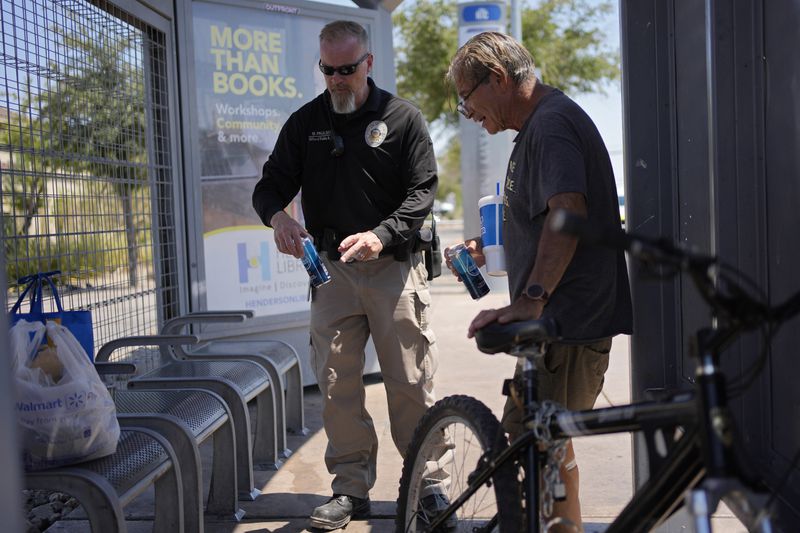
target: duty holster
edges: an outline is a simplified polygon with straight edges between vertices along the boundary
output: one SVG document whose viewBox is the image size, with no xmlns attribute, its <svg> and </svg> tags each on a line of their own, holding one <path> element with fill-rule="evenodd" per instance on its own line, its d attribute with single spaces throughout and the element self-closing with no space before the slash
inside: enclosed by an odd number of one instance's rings
<svg viewBox="0 0 800 533">
<path fill-rule="evenodd" d="M 339 244 L 346 235 L 335 231 L 334 229 L 325 228 L 322 234 L 313 234 L 315 243 L 319 252 L 326 252 L 330 261 L 337 261 L 340 259 L 341 255 L 338 249 Z"/>
<path fill-rule="evenodd" d="M 429 281 L 441 275 L 441 268 L 442 258 L 439 238 L 436 229 L 436 222 L 432 214 L 432 221 L 430 227 L 424 226 L 419 229 L 409 241 L 396 247 L 393 253 L 394 259 L 398 261 L 407 261 L 411 253 L 417 253 L 422 252 L 427 272 L 427 278 Z"/>
<path fill-rule="evenodd" d="M 428 274 L 427 278 L 429 281 L 441 276 L 441 269 L 442 257 L 439 237 L 436 230 L 436 222 L 434 216 L 432 215 L 431 227 L 423 226 L 416 234 L 413 252 L 423 252 L 424 261 Z"/>
</svg>

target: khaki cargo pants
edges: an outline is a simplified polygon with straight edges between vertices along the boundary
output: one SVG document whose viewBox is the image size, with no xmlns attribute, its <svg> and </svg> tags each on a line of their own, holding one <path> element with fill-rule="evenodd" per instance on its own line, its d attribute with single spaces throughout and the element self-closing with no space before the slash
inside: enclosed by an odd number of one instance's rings
<svg viewBox="0 0 800 533">
<path fill-rule="evenodd" d="M 412 254 L 409 260 L 401 262 L 387 256 L 365 262 L 344 263 L 328 260 L 325 254 L 321 254 L 331 276 L 330 282 L 314 290 L 311 309 L 311 360 L 323 398 L 323 425 L 329 441 L 325 456 L 328 471 L 334 475 L 332 487 L 334 493 L 364 498 L 375 483 L 378 439 L 370 416 L 365 407 L 365 391 L 362 379 L 365 360 L 365 346 L 371 333 L 376 350 L 387 396 L 392 438 L 398 450 L 404 455 L 419 419 L 435 401 L 432 380 L 437 364 L 437 351 L 429 320 L 430 295 L 425 267 L 420 254 Z"/>
</svg>

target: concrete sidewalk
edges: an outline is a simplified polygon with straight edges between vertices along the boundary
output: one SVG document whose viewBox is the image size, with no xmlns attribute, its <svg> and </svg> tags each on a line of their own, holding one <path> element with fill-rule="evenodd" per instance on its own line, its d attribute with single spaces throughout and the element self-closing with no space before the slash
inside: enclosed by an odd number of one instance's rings
<svg viewBox="0 0 800 533">
<path fill-rule="evenodd" d="M 289 446 L 293 453 L 278 471 L 256 472 L 256 485 L 263 493 L 255 502 L 240 502 L 247 514 L 241 523 L 207 518 L 206 531 L 212 533 L 235 532 L 305 532 L 310 511 L 329 497 L 331 476 L 326 471 L 323 460 L 326 438 L 322 429 L 320 395 L 314 386 L 305 390 L 306 424 L 310 432 L 305 437 L 290 437 Z M 494 291 L 479 301 L 471 300 L 461 284 L 446 272 L 432 283 L 433 307 L 433 323 L 440 355 L 440 363 L 436 376 L 437 398 L 453 394 L 468 394 L 482 400 L 497 414 L 501 414 L 504 398 L 500 393 L 502 381 L 513 373 L 515 359 L 505 355 L 490 356 L 479 352 L 472 341 L 466 338 L 466 326 L 480 309 L 503 306 L 509 301 L 506 292 Z M 575 445 L 581 476 L 582 511 L 587 532 L 601 531 L 623 507 L 632 494 L 631 437 L 626 434 L 575 440 Z M 347 533 L 394 532 L 394 514 L 402 463 L 391 439 L 384 389 L 379 377 L 366 377 L 367 405 L 379 437 L 379 453 L 377 482 L 371 494 L 373 515 L 367 519 L 354 521 L 347 527 Z M 597 406 L 626 403 L 629 399 L 628 359 L 629 355 L 628 338 L 620 337 L 615 339 L 603 394 Z M 128 507 L 132 513 L 129 529 L 134 532 L 152 530 L 152 491 Z M 64 520 L 52 527 L 49 531 L 89 531 L 84 520 Z M 733 519 L 724 517 L 717 521 L 719 531 L 745 531 Z M 460 230 L 443 228 L 442 245 L 450 244 L 458 239 Z M 208 443 L 202 449 L 205 456 L 211 455 Z M 206 482 L 211 472 L 205 472 Z"/>
</svg>

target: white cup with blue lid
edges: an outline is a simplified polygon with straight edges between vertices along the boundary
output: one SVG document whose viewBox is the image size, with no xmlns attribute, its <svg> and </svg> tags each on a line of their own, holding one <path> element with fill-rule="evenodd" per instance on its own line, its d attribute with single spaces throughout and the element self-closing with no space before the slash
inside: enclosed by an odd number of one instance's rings
<svg viewBox="0 0 800 533">
<path fill-rule="evenodd" d="M 498 182 L 495 194 L 482 197 L 478 202 L 481 226 L 482 252 L 486 261 L 486 272 L 492 276 L 506 276 L 505 256 L 502 237 L 503 213 L 503 203 L 504 199 L 500 192 Z"/>
</svg>

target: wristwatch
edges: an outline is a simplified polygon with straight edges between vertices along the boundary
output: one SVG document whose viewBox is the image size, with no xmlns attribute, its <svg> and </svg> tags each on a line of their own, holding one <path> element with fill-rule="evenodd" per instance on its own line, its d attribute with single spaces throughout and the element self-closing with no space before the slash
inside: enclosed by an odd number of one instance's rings
<svg viewBox="0 0 800 533">
<path fill-rule="evenodd" d="M 540 285 L 535 283 L 530 285 L 524 290 L 523 295 L 527 298 L 534 301 L 541 301 L 546 303 L 549 298 L 549 293 Z"/>
</svg>

